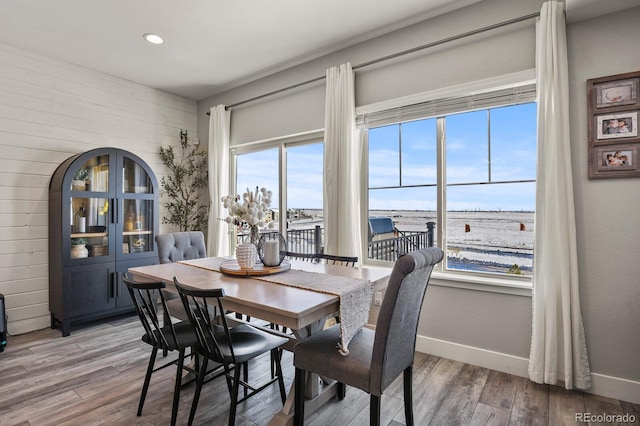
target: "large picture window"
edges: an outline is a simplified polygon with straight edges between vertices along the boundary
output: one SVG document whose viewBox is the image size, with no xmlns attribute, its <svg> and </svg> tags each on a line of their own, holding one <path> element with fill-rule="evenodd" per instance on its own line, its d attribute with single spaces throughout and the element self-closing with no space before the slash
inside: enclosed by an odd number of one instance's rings
<svg viewBox="0 0 640 426">
<path fill-rule="evenodd" d="M 529 102 L 450 114 L 368 128 L 369 165 L 368 176 L 369 221 L 368 256 L 371 261 L 392 261 L 405 252 L 425 245 L 429 222 L 435 225 L 432 236 L 436 244 L 446 250 L 446 258 L 441 267 L 447 270 L 523 275 L 531 275 L 533 254 L 536 160 L 536 103 Z"/>
<path fill-rule="evenodd" d="M 236 191 L 240 195 L 248 188 L 265 187 L 273 192 L 271 206 L 270 219 L 275 222 L 274 230 L 281 233 L 286 238 L 288 251 L 310 253 L 323 250 L 323 156 L 324 145 L 320 132 L 311 135 L 284 138 L 280 141 L 270 141 L 262 145 L 258 144 L 251 146 L 233 149 L 235 161 Z M 243 233 L 239 232 L 238 239 L 244 238 Z"/>
</svg>

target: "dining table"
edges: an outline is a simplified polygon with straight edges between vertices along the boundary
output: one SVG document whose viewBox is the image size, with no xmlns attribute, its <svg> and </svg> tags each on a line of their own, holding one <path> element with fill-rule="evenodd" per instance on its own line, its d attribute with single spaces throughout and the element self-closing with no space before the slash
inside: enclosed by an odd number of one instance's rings
<svg viewBox="0 0 640 426">
<path fill-rule="evenodd" d="M 209 257 L 190 261 L 169 263 L 129 268 L 128 273 L 137 281 L 165 281 L 167 291 L 177 292 L 173 280 L 175 276 L 184 285 L 200 289 L 209 289 L 220 288 L 224 290 L 223 306 L 226 310 L 287 328 L 294 333 L 290 336 L 290 343 L 284 347 L 291 350 L 295 343 L 323 329 L 327 319 L 334 318 L 340 314 L 341 296 L 316 289 L 312 290 L 275 281 L 286 281 L 287 274 L 295 274 L 297 270 L 306 273 L 320 274 L 338 283 L 342 280 L 359 280 L 370 284 L 372 289 L 385 288 L 392 270 L 385 268 L 363 267 L 352 267 L 304 261 L 288 260 L 283 261 L 283 267 L 273 269 L 267 268 L 257 268 L 255 275 L 248 271 L 238 271 L 238 268 L 221 268 L 221 265 L 233 264 L 234 259 L 225 257 Z M 323 380 L 314 375 L 307 379 L 305 412 L 310 414 L 335 395 L 337 387 L 335 382 Z M 282 410 L 276 413 L 268 425 L 293 425 L 293 416 L 294 388 L 292 384 Z M 271 280 L 270 275 L 277 279 Z"/>
</svg>

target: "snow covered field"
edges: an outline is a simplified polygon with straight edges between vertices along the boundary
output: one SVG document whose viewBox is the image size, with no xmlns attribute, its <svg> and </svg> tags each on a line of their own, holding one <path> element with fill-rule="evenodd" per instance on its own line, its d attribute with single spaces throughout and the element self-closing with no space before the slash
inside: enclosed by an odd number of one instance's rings
<svg viewBox="0 0 640 426">
<path fill-rule="evenodd" d="M 446 232 L 448 244 L 447 251 L 447 267 L 454 269 L 492 271 L 505 272 L 514 265 L 518 265 L 523 274 L 530 275 L 532 264 L 534 233 L 534 212 L 488 212 L 448 212 Z M 432 211 L 379 210 L 370 212 L 370 216 L 380 216 L 391 217 L 397 229 L 401 231 L 427 231 L 426 223 L 430 221 L 436 222 L 436 213 Z M 306 214 L 311 217 L 307 219 L 297 220 L 291 223 L 290 229 L 310 228 L 316 225 L 322 226 L 322 210 L 305 210 Z"/>
</svg>

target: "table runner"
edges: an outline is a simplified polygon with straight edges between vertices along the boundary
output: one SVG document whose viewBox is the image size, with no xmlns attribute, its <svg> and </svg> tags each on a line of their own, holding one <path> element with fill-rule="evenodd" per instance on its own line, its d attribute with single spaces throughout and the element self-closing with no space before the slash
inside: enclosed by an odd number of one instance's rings
<svg viewBox="0 0 640 426">
<path fill-rule="evenodd" d="M 341 336 L 341 340 L 337 347 L 342 355 L 348 355 L 348 345 L 351 340 L 367 323 L 373 294 L 373 283 L 367 280 L 325 274 L 293 269 L 278 274 L 249 277 L 255 279 L 335 295 L 340 299 L 339 309 Z M 220 264 L 229 259 L 219 258 L 204 258 L 177 262 L 188 265 L 220 272 Z"/>
</svg>

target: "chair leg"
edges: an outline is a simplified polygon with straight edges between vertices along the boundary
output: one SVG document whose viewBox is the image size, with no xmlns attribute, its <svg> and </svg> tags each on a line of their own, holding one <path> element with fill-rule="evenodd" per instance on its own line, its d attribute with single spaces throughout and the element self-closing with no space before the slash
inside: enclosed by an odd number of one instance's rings
<svg viewBox="0 0 640 426">
<path fill-rule="evenodd" d="M 228 426 L 235 426 L 235 420 L 236 412 L 238 397 L 240 382 L 240 369 L 238 365 L 234 370 L 233 389 L 232 387 L 231 403 Z"/>
<path fill-rule="evenodd" d="M 195 390 L 191 408 L 189 417 L 188 426 L 192 426 L 193 422 L 197 408 L 202 387 L 207 370 L 208 362 L 208 358 L 203 357 L 202 363 L 199 367 L 197 379 L 196 384 L 196 390 Z"/>
<path fill-rule="evenodd" d="M 295 382 L 294 393 L 295 397 L 294 406 L 294 426 L 304 426 L 304 413 L 305 391 L 305 376 L 306 372 L 304 370 L 296 368 L 295 371 Z"/>
<path fill-rule="evenodd" d="M 340 382 L 338 382 L 337 385 L 337 396 L 338 400 L 342 400 L 345 398 L 346 394 L 346 386 L 344 383 Z"/>
<path fill-rule="evenodd" d="M 171 418 L 171 426 L 175 426 L 177 418 L 177 414 L 179 405 L 179 398 L 181 386 L 181 382 L 182 374 L 184 359 L 185 349 L 181 349 L 179 352 L 179 356 L 177 362 L 177 369 L 175 383 L 173 399 L 172 411 Z"/>
<path fill-rule="evenodd" d="M 138 408 L 137 416 L 141 416 L 142 411 L 150 381 L 151 376 L 153 372 L 154 365 L 158 349 L 154 347 L 151 354 L 149 361 L 147 370 L 142 390 Z"/>
<path fill-rule="evenodd" d="M 407 426 L 414 426 L 412 399 L 412 364 L 404 370 L 403 384 L 404 382 L 404 401 L 405 417 L 405 421 Z"/>
<path fill-rule="evenodd" d="M 243 374 L 243 379 L 244 383 L 248 383 L 248 373 L 249 369 L 248 362 L 247 362 L 242 365 Z M 248 390 L 247 386 L 243 386 L 243 395 L 245 398 L 248 394 Z"/>
<path fill-rule="evenodd" d="M 275 363 L 276 374 L 277 374 L 280 393 L 282 402 L 284 407 L 286 399 L 286 392 L 283 377 L 279 352 L 279 349 L 273 349 L 271 352 L 271 356 Z"/>
<path fill-rule="evenodd" d="M 381 396 L 378 396 L 371 394 L 370 399 L 370 426 L 380 426 L 380 413 L 381 415 L 380 402 Z"/>
</svg>

